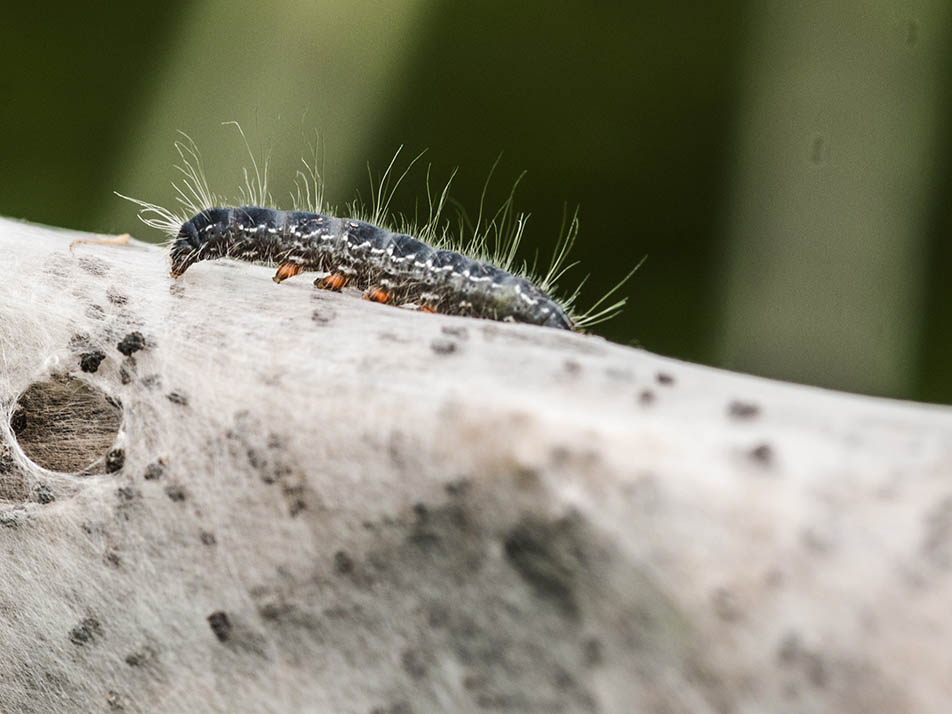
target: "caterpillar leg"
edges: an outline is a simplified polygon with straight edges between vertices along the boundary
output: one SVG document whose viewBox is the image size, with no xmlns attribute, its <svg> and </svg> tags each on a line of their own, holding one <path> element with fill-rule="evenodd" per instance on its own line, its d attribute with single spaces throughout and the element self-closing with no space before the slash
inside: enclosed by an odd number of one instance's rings
<svg viewBox="0 0 952 714">
<path fill-rule="evenodd" d="M 391 300 L 391 295 L 386 290 L 375 287 L 371 287 L 366 290 L 363 295 L 364 299 L 374 302 L 383 303 L 389 303 Z"/>
<path fill-rule="evenodd" d="M 72 254 L 74 246 L 78 244 L 101 245 L 127 245 L 132 237 L 127 233 L 107 238 L 97 239 L 78 239 L 70 242 L 68 248 Z"/>
<path fill-rule="evenodd" d="M 423 292 L 420 296 L 420 300 L 418 308 L 420 311 L 431 314 L 437 314 L 438 310 L 433 306 L 439 304 L 439 300 L 440 296 L 436 293 L 430 292 Z"/>
<path fill-rule="evenodd" d="M 285 280 L 298 274 L 302 271 L 302 267 L 298 264 L 292 263 L 282 263 L 279 267 L 273 277 L 273 281 L 279 284 Z"/>
<path fill-rule="evenodd" d="M 314 281 L 314 285 L 318 288 L 339 291 L 348 283 L 348 277 L 341 273 L 333 273 L 322 278 L 319 278 Z"/>
</svg>

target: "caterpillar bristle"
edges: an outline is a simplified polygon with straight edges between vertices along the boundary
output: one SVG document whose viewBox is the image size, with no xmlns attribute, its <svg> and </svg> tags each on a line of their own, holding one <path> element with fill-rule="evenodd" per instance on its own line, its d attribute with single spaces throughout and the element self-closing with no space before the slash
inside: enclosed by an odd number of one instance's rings
<svg viewBox="0 0 952 714">
<path fill-rule="evenodd" d="M 308 147 L 312 156 L 310 164 L 307 157 L 302 157 L 301 162 L 304 168 L 296 171 L 294 179 L 295 191 L 291 194 L 292 206 L 295 210 L 305 210 L 317 213 L 325 213 L 324 197 L 325 187 L 325 147 L 322 138 L 316 135 L 313 143 L 309 143 Z"/>
</svg>

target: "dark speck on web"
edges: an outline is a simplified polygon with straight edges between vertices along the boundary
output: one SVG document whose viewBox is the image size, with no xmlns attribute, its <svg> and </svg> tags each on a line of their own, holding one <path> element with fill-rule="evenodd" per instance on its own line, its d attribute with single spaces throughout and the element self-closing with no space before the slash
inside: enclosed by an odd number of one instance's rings
<svg viewBox="0 0 952 714">
<path fill-rule="evenodd" d="M 216 611 L 208 616 L 207 620 L 212 631 L 220 642 L 226 642 L 230 637 L 232 629 L 232 625 L 226 613 L 222 611 Z"/>
<path fill-rule="evenodd" d="M 757 404 L 735 400 L 729 403 L 727 412 L 729 417 L 738 420 L 748 420 L 757 417 L 760 413 L 760 408 Z"/>
<path fill-rule="evenodd" d="M 144 336 L 139 331 L 133 331 L 125 336 L 117 345 L 117 349 L 124 355 L 129 356 L 145 347 L 146 343 Z"/>
<path fill-rule="evenodd" d="M 452 340 L 444 339 L 434 339 L 431 343 L 431 348 L 436 354 L 445 355 L 451 354 L 457 351 L 458 344 Z"/>
<path fill-rule="evenodd" d="M 108 452 L 105 459 L 105 469 L 107 473 L 113 473 L 122 469 L 125 459 L 125 454 L 123 449 L 116 448 Z"/>
<path fill-rule="evenodd" d="M 83 353 L 80 357 L 80 366 L 83 372 L 90 373 L 95 373 L 106 356 L 103 352 L 99 350 Z"/>
</svg>

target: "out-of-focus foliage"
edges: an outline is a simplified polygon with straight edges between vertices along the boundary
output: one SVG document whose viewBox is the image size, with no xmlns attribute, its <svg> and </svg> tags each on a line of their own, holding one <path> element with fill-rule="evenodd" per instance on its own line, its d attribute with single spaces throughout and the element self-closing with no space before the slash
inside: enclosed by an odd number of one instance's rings
<svg viewBox="0 0 952 714">
<path fill-rule="evenodd" d="M 829 386 L 920 399 L 952 402 L 952 288 L 944 276 L 952 265 L 952 167 L 948 140 L 952 21 L 944 0 L 810 2 L 562 3 L 379 1 L 253 3 L 207 0 L 191 3 L 15 6 L 5 9 L 0 75 L 0 213 L 64 226 L 150 237 L 112 190 L 167 203 L 177 129 L 199 142 L 213 186 L 230 193 L 246 160 L 240 138 L 221 121 L 239 120 L 259 154 L 270 151 L 275 200 L 283 206 L 301 155 L 317 129 L 326 143 L 329 198 L 340 203 L 366 187 L 366 161 L 382 169 L 401 143 L 411 155 L 426 147 L 434 184 L 460 166 L 452 196 L 475 213 L 488 169 L 503 151 L 488 197 L 500 201 L 523 169 L 518 201 L 531 215 L 525 253 L 548 259 L 565 207 L 581 206 L 578 279 L 591 272 L 581 300 L 597 298 L 646 253 L 649 259 L 625 288 L 631 302 L 622 316 L 598 329 L 605 337 L 688 359 Z M 394 205 L 409 213 L 422 194 L 424 171 L 410 176 Z"/>
</svg>

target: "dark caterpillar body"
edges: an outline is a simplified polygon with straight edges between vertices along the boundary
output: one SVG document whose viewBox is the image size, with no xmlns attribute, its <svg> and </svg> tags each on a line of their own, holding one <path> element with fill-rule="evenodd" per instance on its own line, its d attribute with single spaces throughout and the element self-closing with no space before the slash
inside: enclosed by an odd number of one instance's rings
<svg viewBox="0 0 952 714">
<path fill-rule="evenodd" d="M 286 211 L 251 206 L 238 208 L 218 207 L 204 209 L 182 224 L 171 248 L 171 274 L 178 278 L 196 261 L 222 258 L 279 263 L 276 282 L 303 271 L 327 272 L 340 279 L 332 283 L 319 279 L 314 283 L 323 287 L 337 287 L 345 282 L 367 291 L 368 298 L 397 305 L 411 304 L 428 311 L 521 322 L 572 330 L 576 327 L 561 306 L 529 280 L 451 250 L 438 250 L 411 236 L 390 231 L 363 221 L 303 211 Z"/>
</svg>

